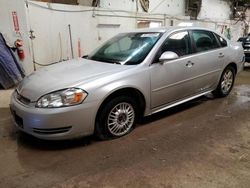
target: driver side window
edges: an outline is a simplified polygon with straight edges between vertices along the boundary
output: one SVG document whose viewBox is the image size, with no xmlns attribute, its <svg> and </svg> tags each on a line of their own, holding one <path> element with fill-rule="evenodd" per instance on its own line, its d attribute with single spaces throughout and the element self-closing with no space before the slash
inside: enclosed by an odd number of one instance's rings
<svg viewBox="0 0 250 188">
<path fill-rule="evenodd" d="M 175 52 L 178 56 L 182 56 L 187 55 L 190 53 L 190 47 L 189 36 L 187 31 L 183 31 L 185 32 L 179 32 L 171 35 L 165 42 L 163 46 L 164 50 L 164 52 L 166 51 L 170 51 Z"/>
<path fill-rule="evenodd" d="M 170 35 L 163 44 L 160 49 L 158 53 L 157 54 L 157 59 L 159 59 L 162 53 L 166 52 L 167 51 L 175 52 L 179 57 L 185 56 L 186 55 L 191 54 L 191 46 L 189 38 L 189 35 L 187 31 L 182 31 Z"/>
</svg>

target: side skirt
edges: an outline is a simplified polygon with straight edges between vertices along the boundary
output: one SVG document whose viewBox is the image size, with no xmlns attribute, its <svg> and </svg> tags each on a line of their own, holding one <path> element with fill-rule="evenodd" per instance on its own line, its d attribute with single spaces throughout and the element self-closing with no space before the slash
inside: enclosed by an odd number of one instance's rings
<svg viewBox="0 0 250 188">
<path fill-rule="evenodd" d="M 165 105 L 155 108 L 154 108 L 150 111 L 152 112 L 144 116 L 148 116 L 159 112 L 165 110 L 176 106 L 184 103 L 199 97 L 207 94 L 212 92 L 212 90 L 210 90 L 205 92 L 204 92 L 194 96 L 187 98 L 184 99 L 170 104 Z"/>
</svg>

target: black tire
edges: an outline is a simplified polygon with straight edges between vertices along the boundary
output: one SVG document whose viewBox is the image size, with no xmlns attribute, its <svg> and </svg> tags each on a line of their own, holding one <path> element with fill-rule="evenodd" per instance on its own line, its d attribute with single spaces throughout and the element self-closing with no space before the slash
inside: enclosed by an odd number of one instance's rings
<svg viewBox="0 0 250 188">
<path fill-rule="evenodd" d="M 132 131 L 137 120 L 138 110 L 137 104 L 136 103 L 134 99 L 128 96 L 118 96 L 105 103 L 104 105 L 100 110 L 96 117 L 95 134 L 96 135 L 98 139 L 105 140 L 113 138 L 117 138 L 125 135 Z M 115 133 L 113 129 L 112 124 L 110 121 L 112 122 L 112 119 L 114 115 L 115 114 L 117 115 L 117 121 L 118 122 L 120 123 L 115 123 L 113 121 L 114 127 L 121 126 L 127 122 L 125 119 L 129 119 L 128 124 L 129 125 L 122 127 L 125 129 L 123 133 L 119 134 L 120 135 L 116 134 Z M 130 113 L 134 112 L 134 115 L 132 119 L 131 117 L 124 112 L 123 114 L 120 109 L 120 111 L 116 109 L 118 109 L 120 105 L 125 105 L 129 109 L 131 109 Z M 120 122 L 118 120 L 119 120 L 120 116 L 122 116 Z M 117 113 L 113 112 L 117 110 Z M 125 128 L 128 127 L 127 129 Z"/>
<path fill-rule="evenodd" d="M 214 96 L 219 97 L 224 97 L 228 95 L 231 91 L 233 87 L 235 78 L 235 69 L 231 66 L 229 66 L 225 68 L 222 74 L 218 85 L 216 89 L 212 92 Z M 228 81 L 230 80 L 231 82 Z M 226 83 L 224 82 L 227 81 Z"/>
</svg>

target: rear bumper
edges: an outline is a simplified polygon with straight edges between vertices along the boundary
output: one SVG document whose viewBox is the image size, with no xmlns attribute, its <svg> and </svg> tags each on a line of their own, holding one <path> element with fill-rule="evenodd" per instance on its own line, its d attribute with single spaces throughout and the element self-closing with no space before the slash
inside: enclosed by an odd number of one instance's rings
<svg viewBox="0 0 250 188">
<path fill-rule="evenodd" d="M 11 100 L 10 107 L 12 114 L 13 119 L 15 124 L 18 129 L 26 133 L 34 136 L 38 138 L 49 140 L 55 140 L 70 139 L 87 135 L 91 135 L 94 131 L 95 115 L 95 111 L 96 103 L 82 103 L 84 104 L 74 106 L 61 108 L 45 109 L 27 106 L 21 103 L 12 95 Z"/>
</svg>

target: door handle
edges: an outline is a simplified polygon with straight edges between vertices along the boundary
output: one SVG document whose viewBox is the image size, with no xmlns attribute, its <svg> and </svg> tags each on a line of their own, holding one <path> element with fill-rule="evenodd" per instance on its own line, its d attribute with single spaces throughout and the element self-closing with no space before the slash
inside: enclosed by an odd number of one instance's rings
<svg viewBox="0 0 250 188">
<path fill-rule="evenodd" d="M 193 66 L 195 64 L 193 62 L 189 61 L 186 63 L 187 68 L 188 67 L 189 68 Z"/>
<path fill-rule="evenodd" d="M 224 54 L 223 53 L 219 53 L 219 56 L 217 57 L 222 58 L 224 57 Z"/>
</svg>

